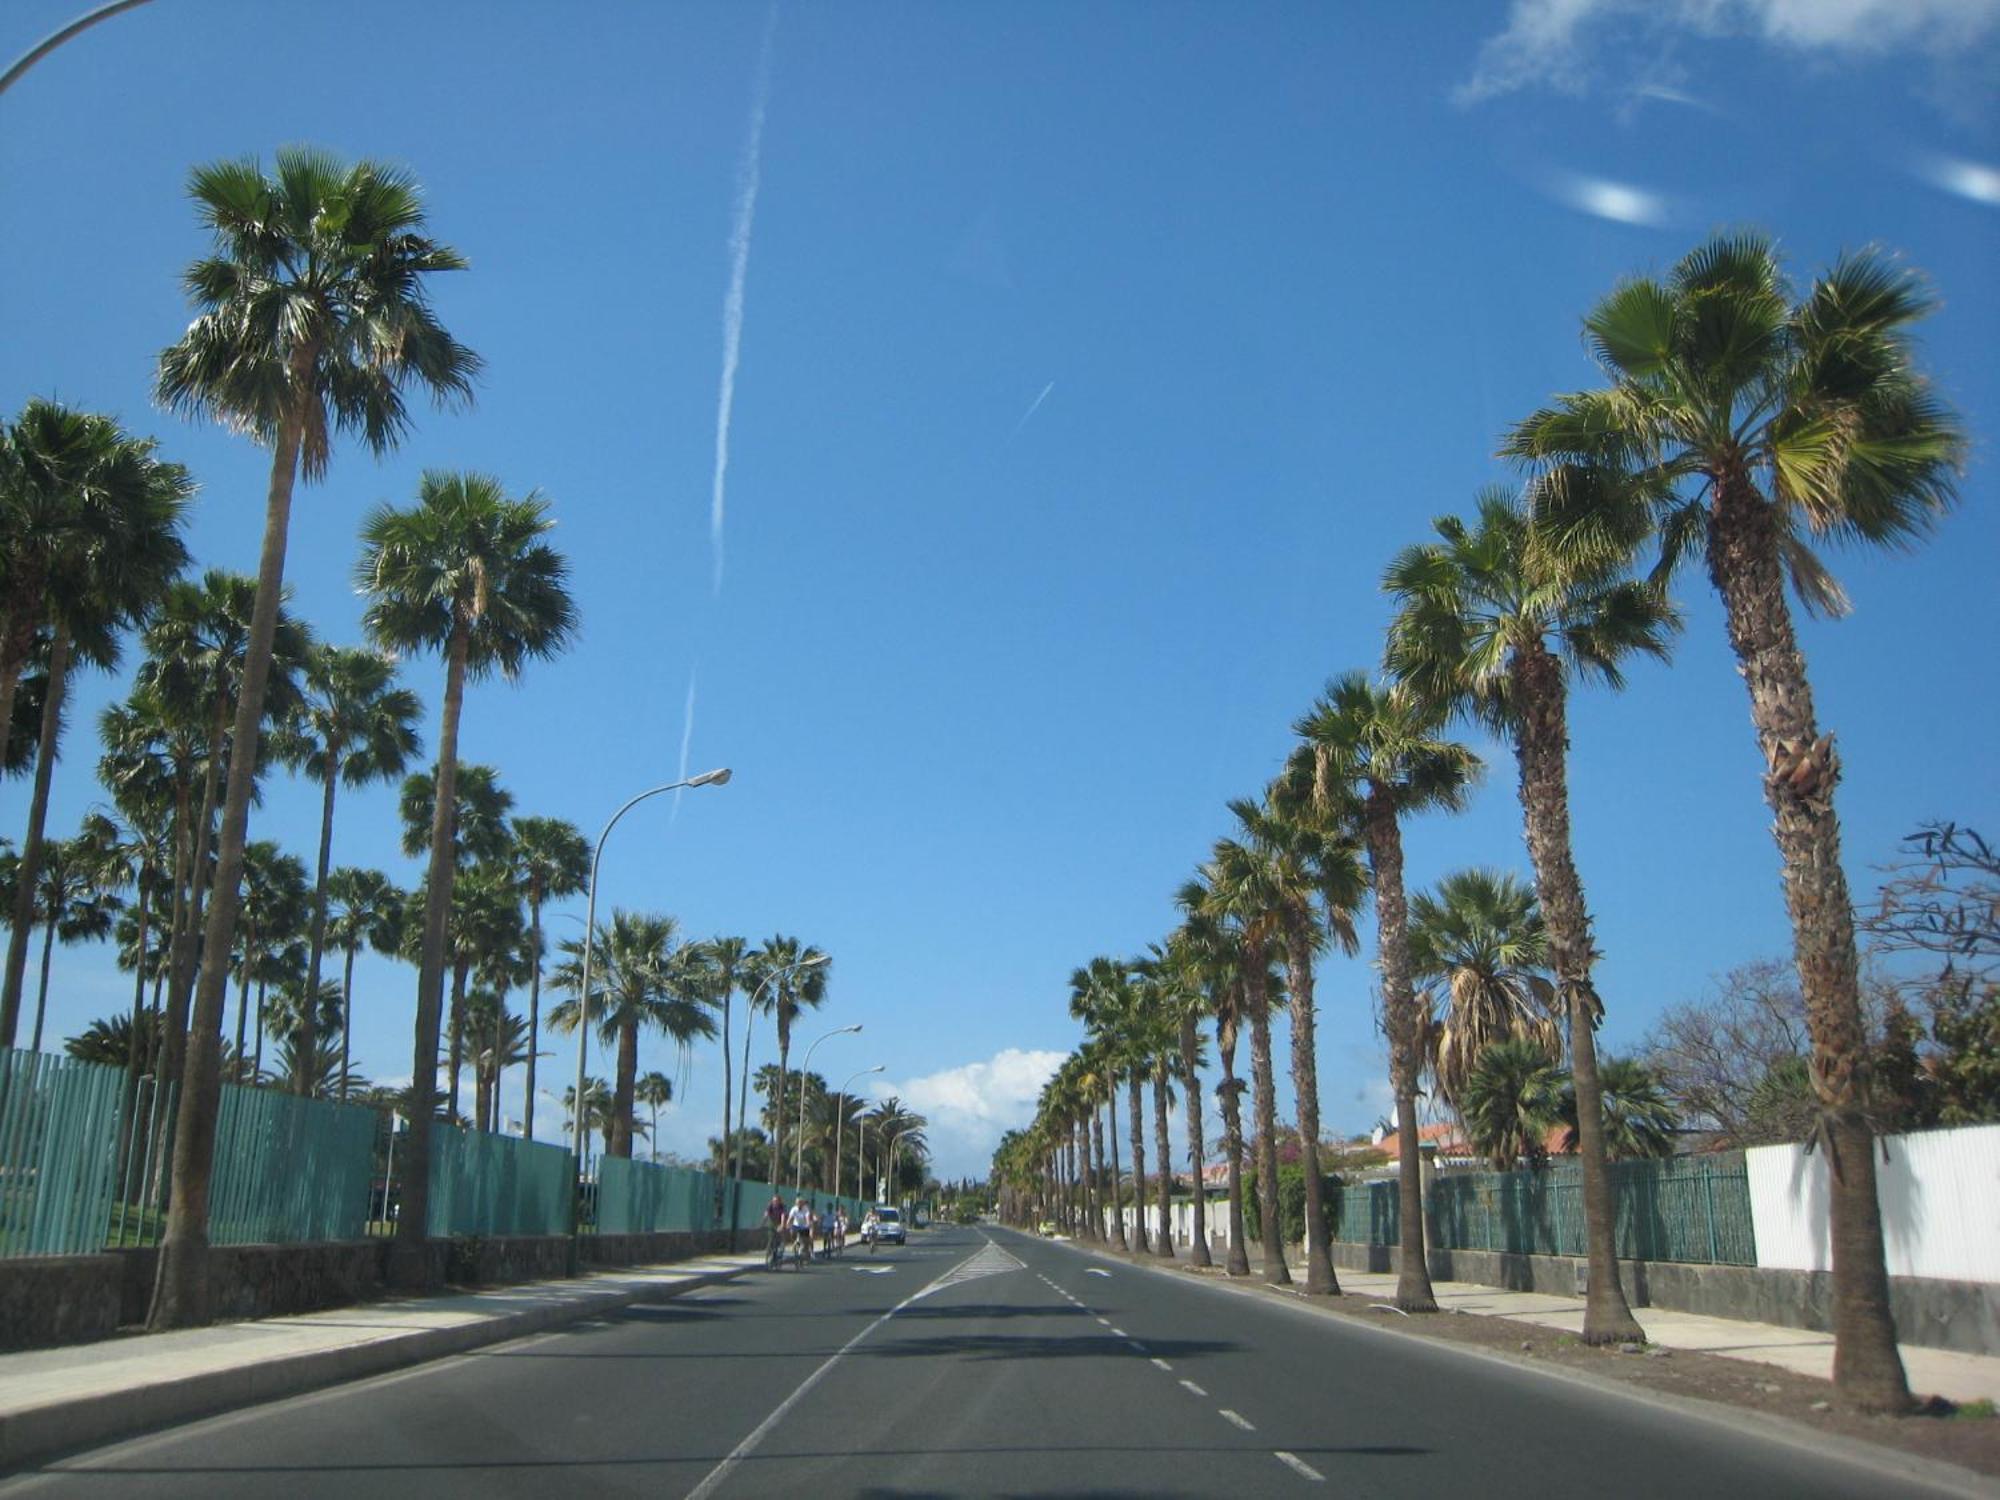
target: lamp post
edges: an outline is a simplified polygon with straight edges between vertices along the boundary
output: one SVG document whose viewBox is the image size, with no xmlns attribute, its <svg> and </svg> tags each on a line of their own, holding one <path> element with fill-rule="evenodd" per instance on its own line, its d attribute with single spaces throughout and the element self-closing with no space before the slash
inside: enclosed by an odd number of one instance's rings
<svg viewBox="0 0 2000 1500">
<path fill-rule="evenodd" d="M 795 1157 L 794 1196 L 802 1189 L 803 1162 L 803 1120 L 806 1080 L 813 1051 L 823 1042 L 837 1035 L 859 1033 L 863 1028 L 859 1022 L 824 1033 L 808 1047 L 799 1072 L 799 1105 L 795 1120 Z"/>
<path fill-rule="evenodd" d="M 885 1071 L 885 1065 L 878 1065 L 858 1070 L 844 1081 L 836 1098 L 836 1132 L 835 1175 L 833 1193 L 837 1199 L 840 1195 L 843 1161 L 841 1148 L 844 1131 L 844 1099 L 847 1088 L 856 1078 Z"/>
<path fill-rule="evenodd" d="M 593 850 L 587 902 L 586 931 L 583 952 L 578 1015 L 579 1041 L 575 1092 L 576 1106 L 572 1137 L 572 1147 L 581 1181 L 586 1111 L 585 1105 L 587 1052 L 590 1021 L 590 989 L 599 866 L 606 841 L 618 821 L 637 803 L 665 792 L 686 788 L 727 784 L 732 774 L 728 768 L 719 768 L 688 778 L 651 788 L 632 797 L 615 812 L 605 825 Z"/>
</svg>

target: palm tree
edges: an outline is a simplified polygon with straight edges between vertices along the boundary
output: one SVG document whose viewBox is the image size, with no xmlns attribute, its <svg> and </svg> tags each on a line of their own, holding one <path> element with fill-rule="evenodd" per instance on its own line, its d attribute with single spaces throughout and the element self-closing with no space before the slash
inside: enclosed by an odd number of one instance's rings
<svg viewBox="0 0 2000 1500">
<path fill-rule="evenodd" d="M 567 563 L 544 539 L 554 523 L 538 496 L 511 500 L 492 476 L 428 470 L 420 481 L 418 505 L 404 512 L 381 506 L 365 520 L 357 584 L 371 599 L 364 620 L 371 640 L 390 651 L 436 650 L 446 658 L 446 682 L 439 735 L 412 1071 L 419 1108 L 413 1110 L 412 1160 L 398 1226 L 399 1280 L 414 1281 L 427 1276 L 422 1250 L 428 1196 L 428 1139 L 447 955 L 447 929 L 458 850 L 454 834 L 459 723 L 466 681 L 497 670 L 511 681 L 529 660 L 551 658 L 564 650 L 576 631 L 576 610 L 566 587 Z"/>
<path fill-rule="evenodd" d="M 571 823 L 551 817 L 525 817 L 514 820 L 512 858 L 517 881 L 529 907 L 530 1002 L 528 1024 L 523 1137 L 532 1141 L 540 1028 L 540 990 L 545 949 L 541 921 L 544 903 L 584 892 L 588 878 L 591 849 L 586 837 Z"/>
<path fill-rule="evenodd" d="M 1083 1023 L 1095 1043 L 1109 1124 L 1112 1240 L 1121 1251 L 1129 1244 L 1124 1223 L 1122 1172 L 1118 1154 L 1116 1105 L 1117 1085 L 1129 1070 L 1122 1028 L 1132 1005 L 1129 970 L 1123 963 L 1100 955 L 1072 973 L 1070 980 L 1070 1014 Z M 1142 1252 L 1146 1249 L 1143 1198 L 1138 1199 L 1141 1209 L 1132 1242 Z"/>
<path fill-rule="evenodd" d="M 1549 1131 L 1561 1121 L 1565 1077 L 1551 1054 L 1529 1038 L 1509 1038 L 1490 1043 L 1478 1056 L 1464 1083 L 1461 1110 L 1470 1142 L 1499 1171 L 1511 1171 L 1521 1162 L 1540 1167 L 1546 1157 L 1545 1142 Z"/>
<path fill-rule="evenodd" d="M 650 1117 L 649 1139 L 652 1159 L 658 1161 L 658 1111 L 672 1101 L 674 1091 L 672 1081 L 662 1072 L 654 1069 L 639 1077 L 635 1086 L 635 1100 L 649 1109 Z"/>
<path fill-rule="evenodd" d="M 1606 1056 L 1599 1066 L 1606 1155 L 1610 1161 L 1669 1157 L 1674 1154 L 1679 1121 L 1671 1101 L 1649 1069 L 1636 1059 Z M 1565 1088 L 1558 1106 L 1559 1117 L 1566 1126 L 1563 1150 L 1574 1151 L 1578 1138 L 1578 1096 L 1573 1088 Z"/>
<path fill-rule="evenodd" d="M 1548 1056 L 1559 1056 L 1563 1038 L 1555 1016 L 1555 990 L 1547 978 L 1549 943 L 1534 892 L 1515 876 L 1485 868 L 1453 872 L 1442 879 L 1435 893 L 1419 892 L 1411 898 L 1410 943 L 1412 979 L 1432 1000 L 1433 1019 L 1426 1029 L 1426 1057 L 1439 1093 L 1461 1114 L 1465 1083 L 1487 1045 L 1500 1040 L 1528 1040 Z"/>
<path fill-rule="evenodd" d="M 1173 1257 L 1171 1213 L 1172 1171 L 1168 1125 L 1171 1094 L 1170 1077 L 1174 1069 L 1178 1040 L 1177 1009 L 1182 1000 L 1177 990 L 1179 978 L 1167 964 L 1164 949 L 1152 944 L 1145 958 L 1133 963 L 1135 1005 L 1130 1036 L 1138 1062 L 1134 1077 L 1150 1075 L 1153 1091 L 1154 1143 L 1157 1218 L 1153 1249 L 1156 1256 Z"/>
<path fill-rule="evenodd" d="M 270 446 L 272 458 L 255 606 L 236 717 L 214 888 L 203 951 L 227 953 L 232 941 L 267 677 L 278 618 L 294 482 L 324 477 L 336 429 L 356 436 L 378 455 L 392 449 L 409 425 L 403 390 L 414 383 L 441 400 L 469 397 L 479 361 L 435 321 L 423 286 L 425 275 L 464 266 L 457 253 L 425 236 L 421 198 L 407 173 L 366 161 L 345 167 L 317 149 L 281 148 L 274 177 L 253 160 L 208 164 L 191 173 L 190 192 L 215 240 L 214 253 L 190 265 L 183 282 L 198 316 L 160 358 L 155 394 L 171 410 L 217 420 Z M 174 1191 L 151 1322 L 156 1329 L 206 1323 L 210 1317 L 206 1268 L 208 1188 L 219 1093 L 217 1028 L 223 1004 L 223 966 L 209 964 L 201 972 L 174 1151 Z M 415 1159 L 421 1195 L 426 1159 L 420 1139 Z M 427 1140 L 429 1109 L 413 1115 Z"/>
<path fill-rule="evenodd" d="M 1630 538 L 1609 538 L 1596 551 L 1550 546 L 1525 509 L 1502 489 L 1481 492 L 1473 526 L 1451 516 L 1435 521 L 1439 542 L 1407 548 L 1390 567 L 1384 585 L 1403 605 L 1389 635 L 1388 658 L 1392 671 L 1512 741 L 1516 751 L 1526 838 L 1549 928 L 1546 946 L 1557 977 L 1582 1115 L 1579 1141 L 1591 1275 L 1583 1338 L 1593 1345 L 1644 1338 L 1618 1282 L 1611 1197 L 1599 1124 L 1601 1113 L 1594 1033 L 1604 1009 L 1590 975 L 1595 953 L 1592 928 L 1571 846 L 1567 789 L 1567 695 L 1574 678 L 1621 686 L 1623 661 L 1638 653 L 1663 659 L 1679 616 L 1658 590 L 1629 579 Z M 1590 479 L 1582 472 L 1566 472 L 1546 482 L 1575 495 Z M 1460 1072 L 1479 1051 L 1475 1040 L 1457 1061 Z"/>
<path fill-rule="evenodd" d="M 150 1056 L 157 1044 L 157 1020 L 153 1012 L 147 1012 L 136 1028 L 129 1016 L 121 1013 L 94 1020 L 78 1035 L 64 1040 L 64 1053 L 77 1060 L 104 1066 L 128 1068 L 135 1059 L 141 1061 Z"/>
<path fill-rule="evenodd" d="M 777 977 L 769 981 L 763 1007 L 775 1016 L 779 1051 L 777 1099 L 784 1100 L 792 1027 L 803 1010 L 818 1007 L 826 1000 L 829 964 L 818 957 L 819 949 L 801 946 L 796 937 L 776 936 L 766 940 L 755 956 L 755 974 L 761 979 L 775 973 Z M 784 1132 L 785 1112 L 781 1103 L 774 1121 L 773 1150 L 780 1171 L 786 1158 Z M 747 1067 L 749 1025 L 746 1020 L 745 1054 Z"/>
<path fill-rule="evenodd" d="M 19 887 L 28 889 L 30 921 L 39 921 L 43 931 L 39 984 L 29 1050 L 38 1052 L 41 1046 L 54 942 L 59 938 L 63 943 L 104 941 L 112 933 L 115 914 L 124 906 L 121 900 L 105 888 L 106 851 L 101 834 L 93 838 L 93 829 L 87 826 L 77 838 L 47 841 L 31 884 L 24 860 L 13 875 Z M 23 904 L 17 887 L 16 910 Z"/>
<path fill-rule="evenodd" d="M 1811 545 L 1826 538 L 1902 547 L 1924 534 L 1951 503 L 1967 443 L 1954 416 L 1916 368 L 1910 330 L 1935 304 L 1917 276 L 1874 249 L 1845 258 L 1795 301 L 1771 241 L 1750 233 L 1715 238 L 1680 261 L 1664 280 L 1635 277 L 1610 294 L 1583 321 L 1610 387 L 1561 396 L 1512 432 L 1503 452 L 1552 469 L 1540 506 L 1556 546 L 1590 553 L 1642 527 L 1658 540 L 1657 580 L 1700 555 L 1723 602 L 1730 643 L 1749 694 L 1813 1044 L 1812 1079 L 1824 1113 L 1821 1135 L 1836 1166 L 1830 1202 L 1837 1384 L 1849 1400 L 1869 1409 L 1906 1410 L 1911 1399 L 1894 1338 L 1868 1119 L 1868 1058 L 1852 912 L 1833 797 L 1840 770 L 1831 735 L 1821 731 L 1785 591 L 1787 579 L 1807 610 L 1840 614 L 1846 599 Z"/>
<path fill-rule="evenodd" d="M 24 876 L 16 889 L 4 977 L 0 982 L 0 1045 L 13 1046 L 18 1028 L 32 918 L 27 906 L 36 883 L 70 668 L 75 660 L 107 668 L 117 664 L 122 631 L 144 622 L 187 557 L 180 530 L 194 486 L 183 467 L 155 459 L 153 441 L 130 438 L 111 420 L 36 400 L 0 439 L 0 615 L 0 760 L 10 733 L 16 685 L 39 633 L 48 632 L 39 735 L 27 828 L 19 853 Z"/>
<path fill-rule="evenodd" d="M 363 945 L 384 956 L 396 953 L 400 946 L 407 895 L 378 870 L 342 866 L 329 873 L 326 892 L 333 908 L 326 935 L 344 954 L 340 1009 L 342 1028 L 340 1044 L 341 1085 L 339 1097 L 345 1101 L 349 1097 L 348 1073 L 352 1025 L 352 982 L 355 959 Z"/>
<path fill-rule="evenodd" d="M 304 864 L 298 857 L 283 853 L 273 841 L 259 840 L 246 844 L 239 942 L 239 1000 L 236 1030 L 238 1060 L 249 1067 L 248 1078 L 255 1079 L 260 1072 L 268 984 L 293 977 L 290 971 L 296 967 L 303 978 L 303 951 L 293 954 L 285 951 L 303 935 L 310 918 Z M 245 1043 L 249 990 L 253 980 L 257 985 L 257 1025 L 254 1050 Z"/>
<path fill-rule="evenodd" d="M 729 1177 L 729 1163 L 727 1155 L 729 1125 L 733 1100 L 733 1061 L 730 1032 L 733 993 L 748 966 L 748 943 L 744 938 L 732 936 L 712 938 L 703 944 L 691 945 L 705 964 L 711 982 L 707 991 L 709 1002 L 717 1008 L 721 1018 L 720 1037 L 724 1076 L 722 1138 L 725 1153 L 718 1170 L 718 1178 Z"/>
<path fill-rule="evenodd" d="M 585 1079 L 583 1131 L 586 1161 L 589 1156 L 589 1137 L 592 1130 L 608 1136 L 613 1115 L 612 1093 L 603 1080 L 592 1076 Z M 566 1115 L 565 1135 L 570 1133 L 577 1118 L 577 1090 L 573 1085 L 564 1089 L 561 1102 Z"/>
<path fill-rule="evenodd" d="M 1397 1306 L 1408 1313 L 1437 1311 L 1425 1257 L 1416 1111 L 1424 1023 L 1410 976 L 1401 833 L 1402 818 L 1428 808 L 1457 809 L 1480 763 L 1465 746 L 1438 737 L 1448 707 L 1401 684 L 1377 686 L 1355 671 L 1335 680 L 1294 728 L 1304 742 L 1294 756 L 1294 774 L 1310 778 L 1315 801 L 1327 815 L 1352 817 L 1361 829 L 1367 850 L 1377 914 L 1378 958 L 1399 1131 L 1399 1234 Z"/>
<path fill-rule="evenodd" d="M 298 710 L 273 738 L 276 757 L 322 784 L 322 814 L 312 911 L 307 974 L 308 989 L 318 990 L 326 935 L 329 876 L 337 785 L 357 787 L 399 776 L 420 744 L 416 723 L 421 708 L 414 692 L 394 686 L 395 662 L 377 652 L 324 645 L 316 646 L 305 662 L 303 700 Z M 317 1061 L 316 1018 L 307 1007 L 296 1051 L 301 1063 Z M 304 1074 L 293 1080 L 294 1092 L 305 1093 Z"/>
</svg>

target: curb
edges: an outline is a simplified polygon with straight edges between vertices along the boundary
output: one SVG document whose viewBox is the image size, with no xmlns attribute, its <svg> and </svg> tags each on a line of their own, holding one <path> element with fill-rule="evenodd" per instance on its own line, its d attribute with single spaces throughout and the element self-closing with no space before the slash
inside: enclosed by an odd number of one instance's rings
<svg viewBox="0 0 2000 1500">
<path fill-rule="evenodd" d="M 691 1274 L 686 1279 L 653 1287 L 587 1293 L 564 1301 L 448 1328 L 419 1329 L 355 1344 L 247 1363 L 234 1368 L 57 1401 L 0 1415 L 0 1474 L 11 1474 L 36 1460 L 165 1427 L 457 1355 L 552 1329 L 631 1306 L 669 1300 L 763 1268 L 753 1264 Z"/>
<path fill-rule="evenodd" d="M 1084 1256 L 1166 1276 L 1179 1275 L 1223 1294 L 1250 1298 L 1385 1337 L 1414 1341 L 1430 1348 L 1633 1401 L 1804 1450 L 1832 1455 L 1888 1479 L 1915 1479 L 1944 1492 L 1974 1500 L 1991 1500 L 2000 1494 L 2000 1482 L 1975 1470 L 1900 1448 L 1842 1434 L 1829 1433 L 1774 1413 L 1737 1409 L 1718 1402 L 1648 1389 L 1612 1376 L 1525 1360 L 1506 1352 L 1427 1336 L 1417 1329 L 1398 1327 L 1396 1320 L 1370 1320 L 1352 1309 L 1333 1306 L 1287 1287 L 1271 1287 L 1254 1274 L 1246 1279 L 1205 1277 L 1184 1262 L 1066 1240 L 1058 1242 Z"/>
</svg>

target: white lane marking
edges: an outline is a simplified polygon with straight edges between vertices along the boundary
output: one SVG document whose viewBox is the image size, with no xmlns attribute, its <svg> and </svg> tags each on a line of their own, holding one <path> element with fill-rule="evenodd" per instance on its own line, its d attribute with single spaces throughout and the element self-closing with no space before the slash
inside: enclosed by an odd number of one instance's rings
<svg viewBox="0 0 2000 1500">
<path fill-rule="evenodd" d="M 895 1266 L 857 1266 L 850 1267 L 855 1273 L 874 1275 L 894 1274 Z"/>
<path fill-rule="evenodd" d="M 1096 1319 L 1101 1325 L 1108 1328 L 1111 1326 L 1108 1319 L 1097 1315 Z"/>
<path fill-rule="evenodd" d="M 1243 1430 L 1248 1431 L 1256 1431 L 1254 1425 L 1239 1414 L 1229 1409 L 1221 1409 L 1219 1413 L 1224 1419 Z"/>
<path fill-rule="evenodd" d="M 1096 1268 L 1086 1268 L 1085 1274 L 1109 1278 L 1113 1275 L 1107 1270 Z"/>
<path fill-rule="evenodd" d="M 686 1500 L 703 1500 L 714 1492 L 771 1431 L 853 1348 L 907 1307 L 941 1287 L 992 1272 L 984 1269 L 970 1270 L 967 1276 L 958 1276 L 993 1251 L 1013 1262 L 1013 1267 L 995 1266 L 994 1270 L 1013 1269 L 1021 1264 L 988 1239 L 987 1246 L 906 1298 L 868 1324 L 812 1372 L 689 1493 Z"/>
<path fill-rule="evenodd" d="M 1179 1384 L 1184 1388 L 1197 1397 L 1206 1397 L 1207 1393 L 1204 1389 L 1194 1382 L 1187 1379 L 1180 1379 Z"/>
<path fill-rule="evenodd" d="M 1163 1371 L 1171 1373 L 1173 1367 L 1165 1360 L 1155 1357 L 1150 1361 L 1154 1366 Z"/>
<path fill-rule="evenodd" d="M 1123 1338 L 1128 1337 L 1125 1331 L 1114 1326 L 1107 1325 L 1115 1336 Z"/>
<path fill-rule="evenodd" d="M 1315 1482 L 1324 1482 L 1324 1476 L 1319 1472 L 1291 1453 L 1284 1451 L 1276 1451 L 1273 1456 L 1308 1480 Z"/>
</svg>

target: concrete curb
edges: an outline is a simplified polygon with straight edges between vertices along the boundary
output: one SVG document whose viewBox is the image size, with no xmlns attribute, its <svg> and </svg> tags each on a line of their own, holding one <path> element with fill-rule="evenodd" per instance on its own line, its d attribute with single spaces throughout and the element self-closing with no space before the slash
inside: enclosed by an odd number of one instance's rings
<svg viewBox="0 0 2000 1500">
<path fill-rule="evenodd" d="M 1208 1277 L 1178 1258 L 1173 1261 L 1077 1240 L 1055 1241 L 1088 1257 L 1162 1275 L 1178 1275 L 1226 1295 L 1247 1297 L 1385 1337 L 1416 1341 L 1426 1348 L 1499 1365 L 1535 1377 L 1560 1381 L 1823 1455 L 1832 1454 L 1888 1480 L 1917 1479 L 1945 1493 L 1971 1500 L 1993 1500 L 2000 1495 L 2000 1482 L 1975 1470 L 1896 1447 L 1824 1431 L 1770 1412 L 1743 1410 L 1712 1401 L 1644 1388 L 1617 1377 L 1522 1359 L 1507 1352 L 1426 1336 L 1419 1328 L 1401 1327 L 1395 1319 L 1370 1319 L 1360 1313 L 1307 1295 L 1299 1288 L 1271 1286 L 1254 1273 L 1250 1278 Z"/>
<path fill-rule="evenodd" d="M 759 1263 L 697 1273 L 660 1285 L 594 1292 L 453 1327 L 415 1329 L 338 1347 L 244 1363 L 236 1367 L 97 1394 L 73 1397 L 0 1415 L 0 1473 L 12 1473 L 37 1460 L 168 1426 L 453 1356 L 553 1329 L 631 1306 L 665 1301 L 763 1269 Z"/>
</svg>

